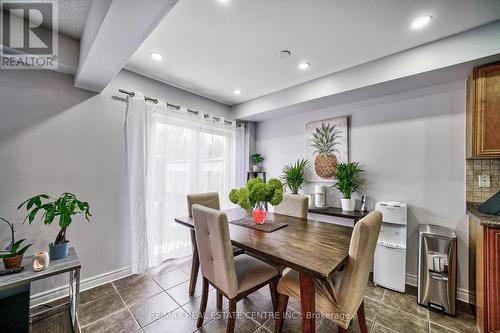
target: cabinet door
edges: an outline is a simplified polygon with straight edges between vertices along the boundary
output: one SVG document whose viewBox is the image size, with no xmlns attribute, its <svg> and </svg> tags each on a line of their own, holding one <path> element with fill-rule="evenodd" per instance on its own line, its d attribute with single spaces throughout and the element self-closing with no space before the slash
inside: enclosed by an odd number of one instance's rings
<svg viewBox="0 0 500 333">
<path fill-rule="evenodd" d="M 475 125 L 476 133 L 475 137 L 476 151 L 476 155 L 487 157 L 500 156 L 500 68 L 500 64 L 495 64 L 476 68 L 476 96 L 475 100 L 477 113 Z"/>
<path fill-rule="evenodd" d="M 488 332 L 498 332 L 500 329 L 500 229 L 487 228 L 487 247 L 486 251 L 488 252 L 487 267 L 487 305 L 488 303 L 487 312 L 487 320 Z"/>
</svg>

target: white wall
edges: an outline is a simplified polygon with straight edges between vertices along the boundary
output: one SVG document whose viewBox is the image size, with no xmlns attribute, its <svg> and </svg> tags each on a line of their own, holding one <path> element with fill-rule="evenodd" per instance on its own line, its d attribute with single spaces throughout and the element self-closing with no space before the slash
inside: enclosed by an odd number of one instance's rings
<svg viewBox="0 0 500 333">
<path fill-rule="evenodd" d="M 130 266 L 130 232 L 128 216 L 124 145 L 124 131 L 125 103 L 121 100 L 124 96 L 116 91 L 120 88 L 141 91 L 148 96 L 161 98 L 170 102 L 221 115 L 230 119 L 227 106 L 127 71 L 122 71 L 101 94 L 95 94 L 73 87 L 73 77 L 47 70 L 1 70 L 0 75 L 0 216 L 16 222 L 17 238 L 25 238 L 34 244 L 30 252 L 47 249 L 48 243 L 54 240 L 58 231 L 57 224 L 45 226 L 38 220 L 31 226 L 21 224 L 25 212 L 15 210 L 19 203 L 34 194 L 45 193 L 55 196 L 65 191 L 73 192 L 83 199 L 89 201 L 93 216 L 90 224 L 77 218 L 69 229 L 68 238 L 77 251 L 82 263 L 82 279 L 91 279 L 116 270 L 118 274 L 127 272 L 123 268 Z M 50 279 L 35 285 L 32 294 L 53 288 L 63 283 L 63 279 Z M 0 245 L 7 245 L 10 237 L 7 226 L 2 224 L 0 228 Z"/>
<path fill-rule="evenodd" d="M 265 156 L 264 166 L 270 177 L 279 176 L 284 164 L 306 156 L 305 123 L 346 115 L 350 116 L 350 161 L 359 161 L 365 170 L 364 175 L 366 182 L 363 192 L 368 195 L 370 211 L 374 208 L 374 203 L 379 200 L 394 200 L 406 202 L 409 206 L 408 229 L 407 274 L 417 275 L 418 224 L 437 224 L 453 228 L 458 236 L 458 280 L 459 288 L 468 289 L 467 260 L 467 227 L 465 215 L 465 82 L 456 82 L 363 101 L 316 110 L 302 110 L 301 114 L 262 121 L 257 124 L 257 151 Z M 329 195 L 329 204 L 340 206 L 339 195 L 331 188 Z M 306 193 L 312 193 L 312 184 L 306 187 Z"/>
</svg>

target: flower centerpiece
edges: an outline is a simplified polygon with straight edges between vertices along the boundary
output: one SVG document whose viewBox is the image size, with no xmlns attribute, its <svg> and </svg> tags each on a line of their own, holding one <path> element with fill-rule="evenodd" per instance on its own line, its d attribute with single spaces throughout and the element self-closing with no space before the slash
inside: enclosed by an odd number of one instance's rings
<svg viewBox="0 0 500 333">
<path fill-rule="evenodd" d="M 264 223 L 267 214 L 265 206 L 265 202 L 274 206 L 278 205 L 283 199 L 283 185 L 279 179 L 273 178 L 266 183 L 259 177 L 248 180 L 246 186 L 239 189 L 232 189 L 229 195 L 230 201 L 244 209 L 249 210 L 253 208 L 252 215 L 254 221 L 258 224 Z"/>
</svg>

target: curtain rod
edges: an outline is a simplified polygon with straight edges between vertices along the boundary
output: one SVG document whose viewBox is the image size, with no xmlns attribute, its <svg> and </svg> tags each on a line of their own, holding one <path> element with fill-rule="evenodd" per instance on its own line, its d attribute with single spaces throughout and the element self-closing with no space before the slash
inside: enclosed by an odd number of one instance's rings
<svg viewBox="0 0 500 333">
<path fill-rule="evenodd" d="M 121 93 L 128 95 L 131 97 L 135 97 L 135 92 L 122 89 L 117 90 Z M 144 96 L 145 101 L 150 101 L 154 103 L 154 104 L 158 104 L 158 99 L 145 96 L 145 98 Z M 171 104 L 167 102 L 167 104 L 166 102 L 167 107 L 171 107 L 176 109 L 179 110 L 181 109 L 180 105 Z M 187 111 L 194 114 L 199 114 L 199 111 L 193 110 L 192 110 L 188 108 Z M 244 123 L 236 121 L 235 120 L 236 126 L 240 126 L 244 124 Z M 212 118 L 217 121 L 221 121 L 219 117 L 212 117 Z M 227 124 L 232 124 L 233 122 L 226 120 L 223 121 Z M 203 117 L 207 118 L 210 116 L 206 113 Z"/>
</svg>

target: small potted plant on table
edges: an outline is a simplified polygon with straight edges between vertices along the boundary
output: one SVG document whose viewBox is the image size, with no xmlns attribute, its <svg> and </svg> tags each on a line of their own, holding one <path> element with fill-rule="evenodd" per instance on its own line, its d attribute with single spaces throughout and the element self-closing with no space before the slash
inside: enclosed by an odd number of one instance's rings
<svg viewBox="0 0 500 333">
<path fill-rule="evenodd" d="M 335 172 L 334 176 L 336 181 L 333 187 L 337 188 L 343 195 L 341 199 L 342 210 L 349 211 L 355 211 L 355 199 L 351 198 L 352 193 L 358 190 L 361 185 L 362 181 L 359 174 L 363 171 L 360 166 L 358 162 L 351 162 L 349 163 L 337 163 Z"/>
<path fill-rule="evenodd" d="M 264 160 L 263 156 L 259 153 L 256 153 L 250 156 L 254 164 L 253 167 L 253 172 L 260 172 L 261 170 L 261 165 Z"/>
<path fill-rule="evenodd" d="M 257 224 L 261 224 L 264 223 L 267 213 L 265 207 L 265 203 L 267 202 L 274 206 L 278 205 L 283 199 L 283 190 L 282 192 L 283 185 L 280 180 L 273 178 L 268 181 L 267 184 L 260 178 L 253 178 L 248 181 L 245 187 L 231 190 L 229 197 L 230 201 L 244 209 L 249 210 L 253 208 L 252 217 Z"/>
<path fill-rule="evenodd" d="M 0 218 L 3 221 L 8 224 L 11 230 L 11 242 L 9 246 L 4 250 L 0 251 L 0 258 L 2 258 L 4 263 L 5 269 L 17 269 L 21 267 L 23 256 L 26 251 L 32 244 L 25 245 L 23 248 L 21 245 L 25 240 L 25 239 L 18 240 L 17 242 L 15 241 L 14 230 L 14 224 L 10 222 L 3 218 Z"/>
<path fill-rule="evenodd" d="M 30 225 L 33 222 L 38 212 L 43 211 L 41 218 L 46 225 L 50 225 L 58 216 L 60 230 L 54 242 L 49 245 L 49 252 L 50 260 L 57 260 L 65 258 L 68 254 L 69 247 L 66 238 L 66 233 L 67 229 L 72 222 L 72 217 L 77 214 L 83 214 L 86 220 L 89 221 L 90 213 L 88 202 L 79 201 L 74 194 L 66 192 L 62 194 L 59 198 L 53 198 L 45 194 L 35 196 L 25 201 L 19 205 L 18 210 L 26 204 L 27 215 L 24 221 L 28 220 Z"/>
<path fill-rule="evenodd" d="M 289 188 L 293 194 L 297 195 L 300 188 L 301 188 L 305 180 L 305 173 L 308 161 L 304 159 L 300 160 L 297 160 L 295 164 L 287 165 L 283 168 L 281 180 L 284 182 L 285 186 Z"/>
</svg>

